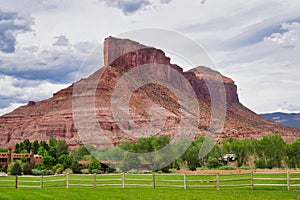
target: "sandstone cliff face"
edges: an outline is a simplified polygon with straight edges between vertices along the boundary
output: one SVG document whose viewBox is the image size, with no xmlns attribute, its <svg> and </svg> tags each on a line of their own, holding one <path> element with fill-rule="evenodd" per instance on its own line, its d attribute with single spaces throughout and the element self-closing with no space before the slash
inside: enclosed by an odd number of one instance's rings
<svg viewBox="0 0 300 200">
<path fill-rule="evenodd" d="M 0 146 L 11 146 L 27 138 L 31 140 L 47 140 L 53 137 L 60 139 L 64 139 L 73 147 L 80 145 L 82 142 L 74 122 L 72 107 L 72 100 L 74 97 L 74 85 L 84 88 L 87 88 L 91 84 L 97 83 L 95 91 L 84 91 L 82 96 L 83 100 L 83 104 L 95 104 L 96 111 L 94 112 L 100 126 L 104 131 L 106 136 L 115 144 L 125 139 L 133 140 L 137 140 L 137 137 L 146 137 L 154 134 L 146 132 L 138 136 L 127 134 L 118 126 L 112 114 L 111 101 L 112 96 L 117 83 L 124 74 L 137 67 L 146 64 L 170 66 L 173 70 L 168 70 L 157 73 L 153 70 L 154 75 L 165 80 L 182 79 L 183 76 L 188 80 L 194 90 L 197 97 L 200 108 L 200 121 L 197 136 L 205 135 L 210 123 L 211 107 L 211 99 L 206 80 L 210 80 L 211 83 L 216 83 L 221 80 L 212 75 L 210 68 L 201 67 L 201 71 L 194 69 L 185 72 L 178 66 L 170 63 L 170 58 L 166 57 L 163 51 L 152 47 L 148 47 L 130 40 L 109 37 L 105 39 L 104 48 L 105 67 L 86 78 L 54 94 L 52 98 L 39 102 L 29 102 L 28 105 L 21 107 L 10 113 L 0 117 Z M 123 127 L 132 130 L 134 125 L 144 127 L 154 122 L 154 126 L 163 126 L 162 130 L 159 134 L 164 134 L 172 136 L 176 133 L 180 119 L 180 106 L 175 94 L 161 85 L 155 84 L 147 84 L 137 89 L 130 98 L 129 103 L 130 120 L 123 122 Z M 237 88 L 233 80 L 227 77 L 221 76 L 224 84 L 226 95 L 227 113 L 224 131 L 215 137 L 223 139 L 229 136 L 239 138 L 259 138 L 264 135 L 273 134 L 280 134 L 288 141 L 295 140 L 300 134 L 299 129 L 288 128 L 277 124 L 257 115 L 242 105 L 239 101 L 237 93 Z M 158 105 L 164 108 L 163 113 L 165 116 L 163 125 L 159 119 L 151 123 L 151 109 L 154 105 Z M 82 111 L 82 119 L 86 119 L 85 125 L 91 129 L 96 128 L 89 120 L 91 113 Z M 103 139 L 102 147 L 112 145 Z M 89 97 L 95 95 L 95 100 Z M 99 81 L 99 74 L 103 74 L 102 75 Z M 179 72 L 182 76 L 176 76 Z"/>
</svg>

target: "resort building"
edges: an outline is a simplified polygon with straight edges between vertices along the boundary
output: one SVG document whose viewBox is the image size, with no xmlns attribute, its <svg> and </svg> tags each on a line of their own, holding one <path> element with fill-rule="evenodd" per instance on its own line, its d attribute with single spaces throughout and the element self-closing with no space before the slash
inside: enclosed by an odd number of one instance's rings
<svg viewBox="0 0 300 200">
<path fill-rule="evenodd" d="M 8 165 L 16 160 L 20 160 L 22 158 L 27 158 L 28 162 L 32 165 L 39 164 L 43 163 L 43 156 L 38 155 L 34 155 L 33 151 L 30 151 L 32 152 L 26 154 L 16 153 L 12 153 L 12 149 L 9 149 L 8 152 L 1 152 L 0 155 L 0 166 L 8 166 Z"/>
</svg>

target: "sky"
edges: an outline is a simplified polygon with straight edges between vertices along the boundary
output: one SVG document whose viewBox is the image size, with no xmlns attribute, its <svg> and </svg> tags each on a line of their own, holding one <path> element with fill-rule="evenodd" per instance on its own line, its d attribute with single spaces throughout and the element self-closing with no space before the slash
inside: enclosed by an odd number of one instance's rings
<svg viewBox="0 0 300 200">
<path fill-rule="evenodd" d="M 132 0 L 6 0 L 0 0 L 0 115 L 7 113 L 30 101 L 38 101 L 49 98 L 56 92 L 76 81 L 76 76 L 79 68 L 91 51 L 103 42 L 104 38 L 110 35 L 115 36 L 124 32 L 144 28 L 155 28 L 176 31 L 192 39 L 204 48 L 214 64 L 213 68 L 219 71 L 224 75 L 232 78 L 238 87 L 238 92 L 241 103 L 257 113 L 277 112 L 300 112 L 300 94 L 299 89 L 300 81 L 300 0 L 254 0 L 250 1 L 238 0 Z"/>
</svg>

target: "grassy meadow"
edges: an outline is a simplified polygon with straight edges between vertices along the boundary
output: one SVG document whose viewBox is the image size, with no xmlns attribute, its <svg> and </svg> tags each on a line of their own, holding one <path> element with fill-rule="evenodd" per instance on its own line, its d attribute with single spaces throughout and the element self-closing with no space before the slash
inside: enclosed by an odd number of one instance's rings
<svg viewBox="0 0 300 200">
<path fill-rule="evenodd" d="M 299 199 L 300 195 L 299 191 L 274 190 L 256 189 L 252 191 L 251 189 L 245 188 L 226 189 L 218 191 L 214 189 L 191 189 L 187 190 L 181 189 L 164 189 L 160 188 L 155 189 L 149 188 L 124 188 L 126 189 L 119 188 L 105 187 L 91 188 L 76 187 L 67 189 L 65 188 L 33 189 L 8 189 L 0 188 L 0 200 L 29 200 L 33 199 L 54 200 L 66 199 L 74 200 L 97 199 L 109 200 L 116 199 L 120 200 L 138 199 L 148 200 L 159 199 L 180 199 L 184 200 L 199 199 L 224 199 L 228 200 L 233 199 L 268 199 L 272 200 L 279 199 L 277 200 L 290 199 Z"/>
<path fill-rule="evenodd" d="M 73 200 L 96 199 L 141 199 L 145 200 L 150 199 L 227 199 L 225 200 L 236 199 L 300 199 L 300 185 L 295 185 L 300 183 L 300 174 L 290 174 L 290 184 L 293 185 L 288 192 L 286 185 L 286 174 L 254 174 L 254 191 L 251 186 L 252 181 L 250 172 L 243 174 L 220 174 L 216 183 L 216 174 L 203 174 L 197 175 L 187 174 L 185 178 L 183 174 L 156 174 L 154 178 L 155 180 L 155 188 L 153 188 L 153 174 L 125 174 L 125 185 L 123 185 L 122 174 L 98 175 L 69 175 L 67 179 L 66 175 L 37 177 L 31 176 L 22 176 L 18 177 L 18 189 L 15 188 L 16 178 L 15 176 L 0 177 L 0 200 L 52 199 L 69 199 Z M 259 184 L 279 184 L 279 186 L 263 186 Z M 219 190 L 216 189 L 219 183 Z M 183 183 L 186 178 L 186 184 Z M 185 184 L 186 190 L 184 188 Z"/>
</svg>

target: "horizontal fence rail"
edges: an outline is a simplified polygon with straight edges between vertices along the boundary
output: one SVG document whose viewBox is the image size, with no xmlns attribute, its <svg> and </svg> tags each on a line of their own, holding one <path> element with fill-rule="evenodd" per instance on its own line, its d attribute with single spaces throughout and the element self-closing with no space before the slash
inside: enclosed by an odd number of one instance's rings
<svg viewBox="0 0 300 200">
<path fill-rule="evenodd" d="M 0 176 L 0 187 L 11 188 L 54 188 L 63 187 L 67 188 L 74 187 L 120 187 L 124 188 L 129 187 L 141 187 L 164 188 L 179 188 L 183 189 L 192 188 L 213 188 L 219 190 L 222 188 L 243 187 L 247 187 L 253 189 L 260 187 L 268 188 L 273 187 L 281 187 L 289 190 L 292 188 L 300 187 L 300 173 L 287 171 L 286 173 L 262 172 L 237 173 L 215 174 L 161 174 L 157 173 L 149 174 L 129 174 L 125 173 L 115 174 L 92 174 L 88 175 L 78 174 L 69 174 L 46 176 Z"/>
</svg>

